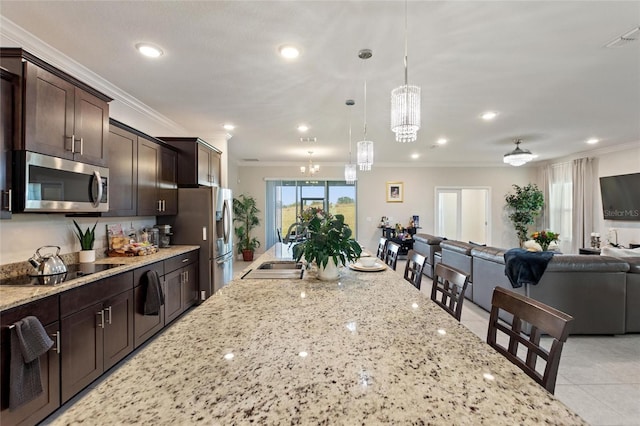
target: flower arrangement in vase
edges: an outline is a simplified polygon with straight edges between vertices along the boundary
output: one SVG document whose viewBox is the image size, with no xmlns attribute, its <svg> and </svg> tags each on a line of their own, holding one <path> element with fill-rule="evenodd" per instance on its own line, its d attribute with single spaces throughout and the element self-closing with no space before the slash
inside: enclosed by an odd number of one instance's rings
<svg viewBox="0 0 640 426">
<path fill-rule="evenodd" d="M 547 250 L 551 242 L 557 242 L 558 240 L 559 234 L 551 231 L 546 231 L 536 231 L 531 235 L 531 239 L 537 242 L 541 247 L 543 251 Z"/>
<path fill-rule="evenodd" d="M 362 249 L 358 242 L 352 238 L 352 230 L 344 221 L 344 216 L 340 214 L 333 215 L 317 207 L 309 207 L 303 211 L 299 218 L 305 230 L 306 238 L 293 246 L 293 256 L 297 262 L 304 256 L 308 266 L 313 262 L 317 264 L 320 279 L 330 280 L 338 278 L 337 266 L 344 265 L 349 261 L 356 261 L 360 256 Z"/>
</svg>

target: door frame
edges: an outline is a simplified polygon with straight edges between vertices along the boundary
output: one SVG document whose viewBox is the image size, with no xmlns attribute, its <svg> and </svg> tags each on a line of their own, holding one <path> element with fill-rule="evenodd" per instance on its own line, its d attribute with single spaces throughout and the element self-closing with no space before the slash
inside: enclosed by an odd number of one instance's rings
<svg viewBox="0 0 640 426">
<path fill-rule="evenodd" d="M 492 196 L 491 191 L 491 187 L 485 186 L 464 186 L 460 185 L 456 186 L 434 186 L 434 230 L 437 235 L 440 230 L 438 224 L 440 219 L 439 214 L 440 209 L 439 208 L 438 200 L 440 192 L 457 192 L 460 199 L 463 190 L 482 190 L 486 191 L 485 196 L 485 227 L 486 239 L 483 243 L 489 246 L 491 245 L 492 228 L 491 203 Z M 462 214 L 464 214 L 459 206 L 458 211 L 459 211 L 457 228 L 461 227 Z"/>
</svg>

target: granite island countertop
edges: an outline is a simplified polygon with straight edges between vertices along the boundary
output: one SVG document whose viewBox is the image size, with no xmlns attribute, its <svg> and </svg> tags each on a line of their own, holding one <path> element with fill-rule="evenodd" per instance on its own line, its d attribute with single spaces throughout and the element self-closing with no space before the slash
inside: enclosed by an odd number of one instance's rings
<svg viewBox="0 0 640 426">
<path fill-rule="evenodd" d="M 53 420 L 53 424 L 190 424 L 197 423 L 217 425 L 240 424 L 488 424 L 585 424 L 577 415 L 403 279 L 397 271 L 358 272 L 343 267 L 339 282 L 318 282 L 313 271 L 307 272 L 303 280 L 235 280 L 176 322 L 61 415 Z M 275 258 L 273 247 L 251 266 Z"/>
<path fill-rule="evenodd" d="M 55 285 L 50 285 L 0 286 L 0 312 L 18 306 L 88 284 L 92 282 L 125 272 L 192 251 L 198 249 L 200 246 L 190 245 L 176 245 L 165 248 L 161 248 L 156 253 L 145 256 L 119 257 L 106 257 L 96 260 L 94 264 L 119 264 L 120 266 L 83 276 Z M 0 268 L 11 268 L 11 265 L 7 266 L 1 266 Z M 14 264 L 19 268 L 22 264 Z M 27 273 L 22 271 L 14 271 L 21 273 Z"/>
</svg>

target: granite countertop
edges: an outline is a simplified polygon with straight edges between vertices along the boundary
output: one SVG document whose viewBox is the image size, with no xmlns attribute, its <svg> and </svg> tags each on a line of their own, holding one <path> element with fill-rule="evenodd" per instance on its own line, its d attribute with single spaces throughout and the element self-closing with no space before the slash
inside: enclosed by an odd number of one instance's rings
<svg viewBox="0 0 640 426">
<path fill-rule="evenodd" d="M 235 280 L 175 323 L 52 422 L 55 424 L 193 424 L 361 424 L 585 424 L 579 417 L 521 371 L 404 280 L 398 272 L 358 272 L 343 268 L 338 282 L 318 282 L 313 271 L 307 272 L 303 280 Z M 252 265 L 275 258 L 273 248 Z"/>
<path fill-rule="evenodd" d="M 200 246 L 186 245 L 162 248 L 157 252 L 153 254 L 145 256 L 121 257 L 107 257 L 96 260 L 95 264 L 121 264 L 121 266 L 87 275 L 55 285 L 21 286 L 0 286 L 0 312 L 11 308 L 49 296 L 105 278 L 163 260 L 198 249 Z M 5 269 L 11 266 L 3 266 Z"/>
</svg>

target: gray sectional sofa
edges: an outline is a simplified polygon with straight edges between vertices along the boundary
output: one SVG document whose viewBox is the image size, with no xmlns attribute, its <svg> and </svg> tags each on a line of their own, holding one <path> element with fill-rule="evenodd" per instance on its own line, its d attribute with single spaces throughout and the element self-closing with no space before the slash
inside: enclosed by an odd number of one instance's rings
<svg viewBox="0 0 640 426">
<path fill-rule="evenodd" d="M 519 288 L 513 288 L 506 275 L 504 255 L 507 249 L 479 246 L 459 241 L 444 240 L 440 243 L 441 249 L 442 263 L 452 266 L 470 275 L 470 285 L 467 291 L 466 297 L 485 310 L 490 311 L 493 289 L 497 286 L 504 287 L 545 303 L 573 316 L 574 320 L 571 326 L 570 334 L 619 334 L 640 332 L 640 257 L 619 258 L 606 256 L 571 255 L 555 254 L 537 285 L 527 284 Z"/>
<path fill-rule="evenodd" d="M 418 233 L 413 236 L 414 243 L 413 245 L 413 249 L 423 255 L 426 259 L 424 268 L 423 269 L 423 274 L 432 279 L 435 266 L 435 260 L 434 258 L 436 253 L 441 251 L 440 243 L 443 241 L 443 238 L 427 234 Z"/>
</svg>

